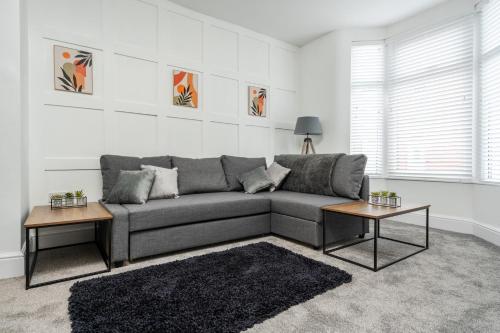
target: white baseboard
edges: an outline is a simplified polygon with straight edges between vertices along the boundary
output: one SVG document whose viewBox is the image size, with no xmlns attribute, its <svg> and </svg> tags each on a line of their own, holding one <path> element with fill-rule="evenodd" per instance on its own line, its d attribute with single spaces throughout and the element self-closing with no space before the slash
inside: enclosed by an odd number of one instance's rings
<svg viewBox="0 0 500 333">
<path fill-rule="evenodd" d="M 76 228 L 74 227 L 70 229 L 60 230 L 49 230 L 51 229 L 44 230 L 44 232 L 39 234 L 39 247 L 42 248 L 61 246 L 79 243 L 94 240 L 94 231 L 93 227 L 80 227 Z M 34 243 L 34 236 L 33 231 L 29 239 L 31 240 L 30 245 L 31 249 L 33 249 Z"/>
<path fill-rule="evenodd" d="M 485 240 L 498 246 L 500 246 L 500 229 L 489 225 L 478 222 L 476 222 L 474 226 L 474 235 Z"/>
<path fill-rule="evenodd" d="M 429 224 L 431 228 L 473 235 L 496 245 L 500 247 L 500 229 L 487 224 L 481 223 L 472 219 L 435 214 L 431 214 L 429 218 Z M 388 219 L 389 220 L 422 226 L 425 226 L 425 213 L 421 212 L 414 212 Z"/>
<path fill-rule="evenodd" d="M 429 221 L 429 226 L 432 228 L 450 231 L 467 234 L 474 234 L 474 225 L 476 224 L 475 220 L 464 218 L 435 214 L 430 214 Z M 421 226 L 425 226 L 425 211 L 415 212 L 406 214 L 391 218 L 389 220 L 417 225 Z"/>
<path fill-rule="evenodd" d="M 40 248 L 51 247 L 73 244 L 92 240 L 94 236 L 94 230 L 92 227 L 88 228 L 75 228 L 64 230 L 44 230 L 44 232 L 39 234 Z M 24 262 L 25 244 L 24 242 L 21 251 L 13 252 L 0 253 L 0 279 L 22 276 L 24 275 Z M 34 249 L 35 244 L 34 237 L 34 231 L 30 236 L 30 249 Z"/>
<path fill-rule="evenodd" d="M 15 277 L 22 276 L 24 275 L 24 256 L 22 252 L 18 251 L 19 252 L 10 252 L 0 253 L 0 279 Z"/>
</svg>

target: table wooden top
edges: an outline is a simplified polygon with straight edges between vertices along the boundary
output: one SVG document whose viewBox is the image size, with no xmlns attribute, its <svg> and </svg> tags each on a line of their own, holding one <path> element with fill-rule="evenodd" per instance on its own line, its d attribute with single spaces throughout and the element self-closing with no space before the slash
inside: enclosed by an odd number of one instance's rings
<svg viewBox="0 0 500 333">
<path fill-rule="evenodd" d="M 74 224 L 105 220 L 111 220 L 113 217 L 109 211 L 99 203 L 94 202 L 92 203 L 88 203 L 87 207 L 75 208 L 51 209 L 50 205 L 46 206 L 35 206 L 28 217 L 24 224 L 24 228 L 31 228 L 52 226 Z"/>
<path fill-rule="evenodd" d="M 322 210 L 333 212 L 373 219 L 382 219 L 404 214 L 428 208 L 432 205 L 424 204 L 404 204 L 400 207 L 395 208 L 382 206 L 378 206 L 370 204 L 365 201 L 356 201 L 347 203 L 323 206 Z"/>
</svg>

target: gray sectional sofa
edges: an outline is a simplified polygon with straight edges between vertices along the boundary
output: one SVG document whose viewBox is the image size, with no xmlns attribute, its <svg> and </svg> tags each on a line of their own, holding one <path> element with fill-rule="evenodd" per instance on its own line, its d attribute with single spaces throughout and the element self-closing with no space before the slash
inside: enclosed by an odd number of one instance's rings
<svg viewBox="0 0 500 333">
<path fill-rule="evenodd" d="M 103 204 L 113 214 L 112 247 L 112 259 L 114 263 L 232 240 L 271 234 L 288 238 L 316 247 L 322 246 L 322 231 L 323 215 L 321 207 L 330 204 L 337 204 L 359 199 L 367 200 L 369 191 L 368 176 L 364 175 L 366 157 L 362 155 L 329 154 L 325 155 L 277 155 L 274 160 L 291 171 L 278 190 L 273 192 L 265 191 L 254 194 L 246 194 L 237 180 L 238 173 L 243 173 L 266 164 L 265 158 L 247 158 L 228 156 L 209 159 L 190 159 L 168 156 L 142 158 L 111 155 L 101 156 L 101 169 L 103 177 Z M 168 168 L 177 167 L 180 198 L 151 200 L 142 205 L 130 204 L 108 204 L 106 198 L 118 177 L 120 170 L 139 170 L 142 163 Z M 329 225 L 329 233 L 325 236 L 328 243 L 368 233 L 368 220 L 360 218 L 341 217 Z"/>
</svg>

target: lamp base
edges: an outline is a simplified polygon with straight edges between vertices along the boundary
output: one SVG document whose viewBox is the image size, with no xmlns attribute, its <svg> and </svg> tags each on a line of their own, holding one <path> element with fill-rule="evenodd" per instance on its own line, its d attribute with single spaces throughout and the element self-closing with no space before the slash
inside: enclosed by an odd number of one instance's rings
<svg viewBox="0 0 500 333">
<path fill-rule="evenodd" d="M 302 148 L 301 154 L 304 155 L 310 154 L 314 154 L 316 153 L 314 148 L 313 143 L 311 138 L 307 137 L 308 138 L 305 138 L 303 143 Z"/>
</svg>

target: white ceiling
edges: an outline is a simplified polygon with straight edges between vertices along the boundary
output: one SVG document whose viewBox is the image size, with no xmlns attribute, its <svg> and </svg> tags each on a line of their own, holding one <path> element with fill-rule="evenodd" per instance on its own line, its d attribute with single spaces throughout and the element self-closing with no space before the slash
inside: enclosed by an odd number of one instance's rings
<svg viewBox="0 0 500 333">
<path fill-rule="evenodd" d="M 326 33 L 336 29 L 353 27 L 357 28 L 370 27 L 382 27 L 399 21 L 447 0 L 170 0 L 176 3 L 207 15 L 227 21 L 296 45 L 301 46 L 313 40 Z"/>
</svg>

